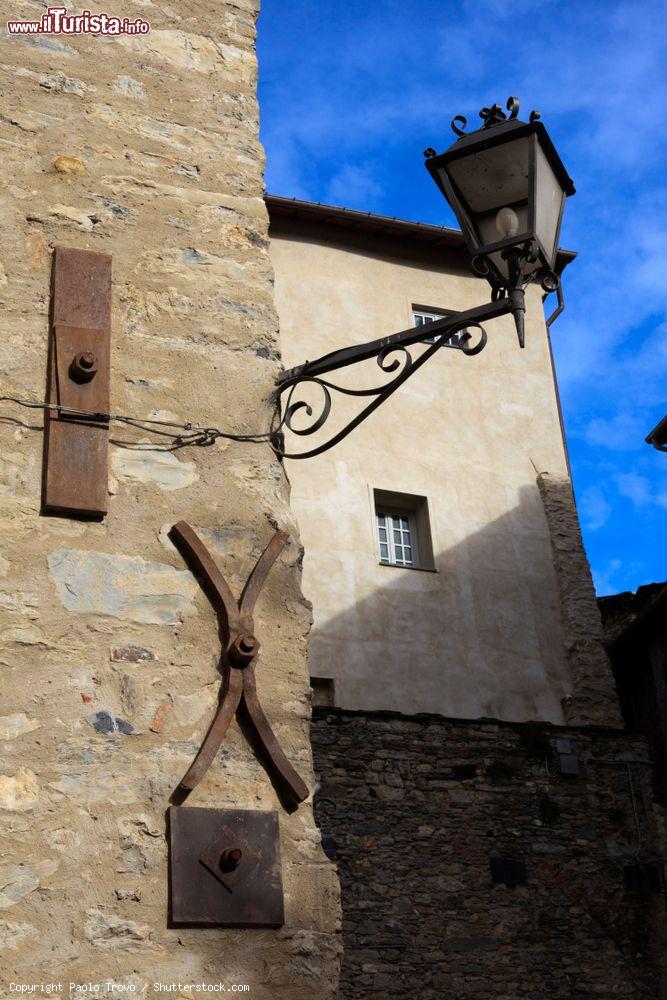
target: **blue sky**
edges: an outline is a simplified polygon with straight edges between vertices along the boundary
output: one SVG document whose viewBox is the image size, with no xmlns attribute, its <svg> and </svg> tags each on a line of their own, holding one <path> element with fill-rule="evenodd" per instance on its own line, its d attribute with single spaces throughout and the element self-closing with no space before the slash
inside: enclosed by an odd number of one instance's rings
<svg viewBox="0 0 667 1000">
<path fill-rule="evenodd" d="M 264 0 L 259 27 L 261 137 L 267 152 L 267 187 L 270 192 L 443 225 L 455 225 L 454 218 L 422 166 L 424 147 L 446 148 L 454 139 L 448 124 L 454 114 L 465 114 L 471 124 L 481 107 L 516 94 L 522 101 L 522 115 L 538 108 L 577 187 L 577 195 L 569 201 L 560 243 L 579 252 L 565 279 L 566 310 L 551 330 L 580 516 L 598 593 L 614 593 L 667 577 L 667 456 L 645 445 L 644 437 L 667 411 L 667 157 L 665 118 L 667 106 L 667 2 L 502 0 L 382 0 L 359 2 Z"/>
</svg>

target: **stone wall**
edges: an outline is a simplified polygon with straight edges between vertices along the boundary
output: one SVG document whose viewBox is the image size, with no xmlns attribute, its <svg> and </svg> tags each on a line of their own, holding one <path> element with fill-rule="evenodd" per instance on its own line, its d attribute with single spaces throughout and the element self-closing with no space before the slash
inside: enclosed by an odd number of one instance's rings
<svg viewBox="0 0 667 1000">
<path fill-rule="evenodd" d="M 312 729 L 315 764 L 321 784 L 315 807 L 327 851 L 336 855 L 342 888 L 344 953 L 340 1000 L 452 997 L 461 1000 L 640 998 L 650 1000 L 665 996 L 665 895 L 624 891 L 623 869 L 638 860 L 653 861 L 661 855 L 644 739 L 611 729 L 569 728 L 372 713 L 315 708 Z M 508 857 L 526 864 L 527 884 L 511 886 L 491 880 L 490 857 Z M 561 775 L 554 739 L 569 740 L 580 774 Z"/>
<path fill-rule="evenodd" d="M 540 472 L 538 482 L 550 534 L 553 559 L 558 585 L 564 646 L 570 668 L 571 688 L 563 703 L 565 718 L 568 724 L 620 725 L 622 720 L 610 662 L 604 647 L 603 632 L 590 569 L 583 544 L 579 520 L 570 479 Z"/>
<path fill-rule="evenodd" d="M 268 447 L 230 442 L 172 452 L 122 447 L 145 436 L 114 425 L 108 517 L 100 524 L 40 516 L 42 414 L 0 404 L 0 615 L 2 619 L 0 738 L 0 941 L 3 996 L 12 982 L 116 982 L 140 991 L 145 982 L 248 984 L 252 998 L 320 998 L 335 994 L 338 902 L 334 870 L 321 849 L 309 801 L 291 816 L 280 813 L 287 924 L 280 931 L 167 930 L 165 807 L 208 726 L 217 698 L 219 642 L 213 611 L 166 535 L 171 524 L 183 517 L 199 531 L 237 589 L 278 525 L 292 535 L 257 605 L 256 628 L 263 647 L 257 674 L 262 701 L 286 752 L 309 784 L 312 780 L 305 648 L 310 616 L 299 589 L 301 554 L 282 470 Z M 137 38 L 73 36 L 0 37 L 2 194 L 0 205 L 1 289 L 0 394 L 44 399 L 51 260 L 55 244 L 99 250 L 113 254 L 112 410 L 123 413 L 213 424 L 241 433 L 263 427 L 279 361 L 259 145 L 254 44 L 257 4 L 253 1 L 124 2 L 106 4 L 108 13 L 150 19 L 151 33 Z M 222 751 L 188 804 L 280 809 L 272 785 L 234 724 Z M 43 6 L 18 0 L 11 9 L 16 18 L 40 16 Z"/>
</svg>

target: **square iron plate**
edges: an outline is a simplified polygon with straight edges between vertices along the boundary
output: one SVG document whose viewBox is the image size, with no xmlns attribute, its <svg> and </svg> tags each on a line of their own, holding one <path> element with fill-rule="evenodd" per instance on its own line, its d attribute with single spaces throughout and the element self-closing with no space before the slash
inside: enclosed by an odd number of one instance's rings
<svg viewBox="0 0 667 1000">
<path fill-rule="evenodd" d="M 278 818 L 276 812 L 179 807 L 171 806 L 169 810 L 170 872 L 170 926 L 189 926 L 281 927 L 284 923 L 283 895 L 280 858 Z M 219 863 L 221 855 L 228 850 L 241 850 L 241 859 L 234 871 L 225 870 Z"/>
</svg>

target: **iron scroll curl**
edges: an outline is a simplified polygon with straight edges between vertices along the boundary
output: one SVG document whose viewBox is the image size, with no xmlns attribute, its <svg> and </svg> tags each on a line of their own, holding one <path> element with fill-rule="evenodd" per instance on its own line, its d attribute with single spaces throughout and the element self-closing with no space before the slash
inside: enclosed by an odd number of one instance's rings
<svg viewBox="0 0 667 1000">
<path fill-rule="evenodd" d="M 481 128 L 486 129 L 491 128 L 504 122 L 516 120 L 520 109 L 520 102 L 518 98 L 511 95 L 507 100 L 505 110 L 497 103 L 487 107 L 483 107 L 479 112 L 479 117 L 483 120 Z M 460 138 L 465 137 L 471 133 L 466 132 L 468 121 L 464 115 L 457 115 L 450 121 L 450 126 L 453 132 Z M 529 119 L 532 124 L 541 119 L 539 111 L 532 110 Z"/>
<path fill-rule="evenodd" d="M 449 321 L 446 330 L 433 332 L 437 339 L 415 358 L 403 343 L 391 343 L 380 346 L 374 360 L 383 374 L 392 376 L 387 382 L 367 388 L 354 388 L 332 382 L 312 372 L 319 362 L 308 363 L 282 377 L 273 395 L 275 414 L 271 430 L 271 445 L 280 458 L 301 459 L 314 457 L 327 451 L 346 437 L 443 346 L 459 350 L 466 356 L 478 355 L 485 347 L 489 338 L 480 322 L 472 322 L 467 318 L 458 323 Z M 334 402 L 337 395 L 370 399 L 367 405 L 326 441 L 305 452 L 293 452 L 285 450 L 285 431 L 303 437 L 315 434 L 324 427 L 334 411 Z M 321 394 L 319 403 L 300 397 L 303 391 L 315 385 Z M 420 328 L 421 338 L 428 336 L 428 324 Z M 450 339 L 457 333 L 461 334 L 458 343 L 452 344 Z M 479 336 L 474 338 L 470 331 L 479 330 Z M 425 341 L 418 342 L 415 335 L 414 345 L 421 346 Z"/>
<path fill-rule="evenodd" d="M 316 433 L 326 422 L 331 412 L 332 402 L 330 389 L 335 387 L 314 376 L 305 376 L 293 385 L 289 394 L 286 408 L 281 423 L 281 427 L 286 427 L 290 432 L 301 436 Z M 297 386 L 306 383 L 317 385 L 321 389 L 323 396 L 323 403 L 321 412 L 312 422 L 301 428 L 294 426 L 293 421 L 297 413 L 304 412 L 310 419 L 313 415 L 313 408 L 311 404 L 304 400 L 291 401 Z"/>
<path fill-rule="evenodd" d="M 407 348 L 401 345 L 390 345 L 382 350 L 377 357 L 377 363 L 383 372 L 389 373 L 394 372 L 398 369 L 404 370 L 413 363 L 411 355 Z M 390 361 L 388 360 L 391 355 L 396 353 L 401 354 L 403 358 L 397 357 Z M 378 390 L 370 390 L 371 394 Z M 364 394 L 369 393 L 367 389 Z"/>
<path fill-rule="evenodd" d="M 458 347 L 466 356 L 474 356 L 480 353 L 486 347 L 488 340 L 488 336 L 485 330 L 481 324 L 469 324 L 466 327 L 465 332 L 460 339 Z M 473 339 L 469 331 L 476 328 L 480 331 L 479 340 L 475 343 L 470 343 Z"/>
</svg>

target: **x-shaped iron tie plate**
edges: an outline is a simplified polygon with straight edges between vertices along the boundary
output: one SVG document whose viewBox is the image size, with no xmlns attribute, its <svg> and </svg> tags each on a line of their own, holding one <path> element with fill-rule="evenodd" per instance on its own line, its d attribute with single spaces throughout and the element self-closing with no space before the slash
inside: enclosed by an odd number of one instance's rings
<svg viewBox="0 0 667 1000">
<path fill-rule="evenodd" d="M 182 802 L 200 782 L 214 760 L 233 718 L 238 711 L 286 808 L 291 811 L 310 794 L 308 788 L 287 759 L 262 709 L 257 692 L 254 668 L 260 645 L 254 634 L 253 614 L 256 601 L 272 566 L 288 540 L 288 535 L 282 531 L 277 531 L 259 558 L 244 587 L 241 598 L 237 601 L 214 560 L 197 534 L 186 522 L 180 521 L 172 527 L 169 536 L 201 583 L 219 618 L 224 643 L 222 661 L 224 677 L 216 713 L 197 755 L 172 796 L 174 801 Z"/>
</svg>

